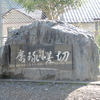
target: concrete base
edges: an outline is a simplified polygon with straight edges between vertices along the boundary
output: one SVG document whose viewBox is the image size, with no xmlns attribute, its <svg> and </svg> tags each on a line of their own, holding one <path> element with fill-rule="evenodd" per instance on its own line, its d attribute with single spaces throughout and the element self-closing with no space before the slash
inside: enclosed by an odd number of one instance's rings
<svg viewBox="0 0 100 100">
<path fill-rule="evenodd" d="M 11 68 L 10 71 L 10 77 L 14 79 L 15 78 L 19 79 L 23 79 L 38 80 L 60 80 L 64 81 L 62 80 L 66 81 L 70 80 L 68 81 L 96 81 L 94 80 L 92 80 L 90 77 L 89 79 L 85 78 L 85 77 L 81 79 L 82 78 L 78 79 L 75 75 L 74 77 L 74 70 L 61 70 L 46 68 L 18 68 L 14 69 L 16 68 Z M 95 80 L 97 81 L 97 79 Z"/>
<path fill-rule="evenodd" d="M 73 80 L 72 71 L 67 71 L 66 69 L 66 71 L 54 69 L 46 68 L 16 68 L 18 69 L 13 68 L 11 70 L 10 68 L 10 73 L 11 77 L 14 76 L 12 77 L 19 78 L 29 79 L 36 80 L 41 80 L 39 79 L 44 80 Z"/>
</svg>

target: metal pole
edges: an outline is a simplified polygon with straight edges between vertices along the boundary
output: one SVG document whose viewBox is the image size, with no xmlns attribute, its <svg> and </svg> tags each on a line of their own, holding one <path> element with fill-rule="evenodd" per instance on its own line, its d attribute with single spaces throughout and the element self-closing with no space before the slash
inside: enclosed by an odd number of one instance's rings
<svg viewBox="0 0 100 100">
<path fill-rule="evenodd" d="M 0 0 L 0 48 L 2 45 L 2 0 Z"/>
</svg>

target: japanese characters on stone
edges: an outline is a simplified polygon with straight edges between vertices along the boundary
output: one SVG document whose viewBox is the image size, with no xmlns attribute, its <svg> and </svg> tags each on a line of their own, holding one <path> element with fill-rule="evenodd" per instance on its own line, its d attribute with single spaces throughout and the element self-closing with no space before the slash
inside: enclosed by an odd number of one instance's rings
<svg viewBox="0 0 100 100">
<path fill-rule="evenodd" d="M 24 53 L 25 51 L 24 50 L 20 50 L 18 53 L 17 57 L 16 58 L 17 60 L 23 63 L 26 63 L 24 62 L 28 61 L 33 63 L 41 61 L 45 61 L 45 63 L 55 63 L 51 60 L 54 58 L 52 54 L 52 51 L 46 52 L 44 50 L 40 50 L 39 49 L 40 53 L 36 51 L 30 52 L 29 50 L 28 55 L 26 58 Z M 67 62 L 68 59 L 70 54 L 68 51 L 62 52 L 59 50 L 57 54 L 54 56 L 56 56 L 56 60 L 59 62 Z"/>
</svg>

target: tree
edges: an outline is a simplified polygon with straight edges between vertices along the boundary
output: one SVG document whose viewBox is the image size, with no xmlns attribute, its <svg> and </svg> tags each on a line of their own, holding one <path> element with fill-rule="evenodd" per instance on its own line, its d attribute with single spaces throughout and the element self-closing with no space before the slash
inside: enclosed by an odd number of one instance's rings
<svg viewBox="0 0 100 100">
<path fill-rule="evenodd" d="M 55 19 L 61 14 L 65 11 L 69 9 L 70 7 L 71 6 L 76 7 L 76 5 L 79 6 L 83 3 L 84 0 L 12 0 L 19 3 L 20 4 L 29 11 L 40 10 L 46 13 L 46 14 L 48 18 L 48 19 L 53 20 L 51 19 Z"/>
</svg>

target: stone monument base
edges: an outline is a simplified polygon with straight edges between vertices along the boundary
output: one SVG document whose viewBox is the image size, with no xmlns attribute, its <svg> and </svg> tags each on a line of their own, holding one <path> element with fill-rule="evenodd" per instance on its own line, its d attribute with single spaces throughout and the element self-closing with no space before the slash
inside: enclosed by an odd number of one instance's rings
<svg viewBox="0 0 100 100">
<path fill-rule="evenodd" d="M 14 79 L 22 79 L 37 80 L 49 80 L 56 81 L 54 80 L 58 81 L 56 80 L 69 81 L 95 81 L 100 80 L 100 79 L 97 75 L 97 78 L 93 79 L 91 79 L 87 77 L 87 78 L 84 76 L 83 75 L 81 79 L 77 78 L 79 77 L 74 76 L 74 71 L 72 70 L 60 70 L 56 69 L 44 68 L 16 68 L 18 69 L 14 68 L 10 68 L 12 69 L 9 69 L 9 74 L 8 72 L 9 78 Z"/>
</svg>

